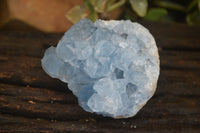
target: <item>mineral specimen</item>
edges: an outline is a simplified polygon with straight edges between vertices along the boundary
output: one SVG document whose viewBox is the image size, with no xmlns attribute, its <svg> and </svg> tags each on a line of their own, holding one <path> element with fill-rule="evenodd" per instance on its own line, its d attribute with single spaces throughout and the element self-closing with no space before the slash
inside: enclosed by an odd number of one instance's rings
<svg viewBox="0 0 200 133">
<path fill-rule="evenodd" d="M 125 118 L 134 116 L 146 103 L 151 98 L 155 91 L 159 74 L 159 60 L 157 47 L 154 39 L 147 29 L 137 23 L 133 23 L 130 21 L 117 21 L 113 20 L 109 21 L 97 20 L 94 24 L 89 20 L 83 19 L 70 28 L 64 35 L 56 47 L 51 47 L 47 49 L 42 60 L 42 66 L 46 73 L 52 77 L 57 78 L 66 83 L 68 83 L 68 87 L 78 98 L 80 106 L 85 110 L 91 112 L 95 112 L 104 116 L 109 116 L 115 118 Z"/>
</svg>

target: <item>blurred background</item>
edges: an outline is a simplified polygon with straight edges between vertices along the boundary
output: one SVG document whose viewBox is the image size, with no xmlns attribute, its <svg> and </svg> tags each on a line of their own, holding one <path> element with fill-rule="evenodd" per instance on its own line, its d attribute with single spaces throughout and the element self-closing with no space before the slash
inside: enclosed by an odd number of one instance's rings
<svg viewBox="0 0 200 133">
<path fill-rule="evenodd" d="M 184 23 L 190 25 L 200 25 L 200 0 L 0 0 L 0 30 L 18 30 L 22 31 L 26 30 L 30 31 L 49 32 L 63 32 L 70 28 L 73 24 L 77 22 L 83 18 L 88 18 L 94 21 L 97 19 L 129 19 L 133 21 L 153 21 L 165 23 Z"/>
</svg>

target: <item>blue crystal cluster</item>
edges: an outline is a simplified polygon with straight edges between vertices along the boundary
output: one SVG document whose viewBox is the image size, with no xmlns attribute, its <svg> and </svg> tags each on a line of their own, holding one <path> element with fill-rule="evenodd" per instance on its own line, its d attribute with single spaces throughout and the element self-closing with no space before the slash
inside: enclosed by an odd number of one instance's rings
<svg viewBox="0 0 200 133">
<path fill-rule="evenodd" d="M 137 23 L 133 23 L 130 21 L 117 21 L 113 20 L 109 21 L 97 20 L 94 24 L 89 20 L 83 19 L 71 27 L 64 35 L 56 47 L 51 47 L 47 49 L 42 60 L 42 66 L 46 73 L 52 77 L 57 78 L 66 83 L 68 83 L 68 87 L 78 98 L 80 106 L 85 110 L 91 112 L 95 112 L 104 116 L 109 116 L 115 118 L 125 118 L 133 116 L 139 111 L 152 96 L 155 92 L 159 71 L 159 59 L 156 44 L 154 39 L 147 29 Z"/>
</svg>

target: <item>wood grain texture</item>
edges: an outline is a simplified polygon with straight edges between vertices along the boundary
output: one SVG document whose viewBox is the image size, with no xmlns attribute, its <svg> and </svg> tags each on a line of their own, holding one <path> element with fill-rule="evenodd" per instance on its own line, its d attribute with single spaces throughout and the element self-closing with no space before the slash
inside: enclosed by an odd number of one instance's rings
<svg viewBox="0 0 200 133">
<path fill-rule="evenodd" d="M 71 91 L 67 89 L 67 85 L 56 79 L 52 79 L 42 70 L 40 61 L 46 48 L 52 45 L 55 46 L 63 34 L 44 34 L 46 33 L 0 31 L 0 132 L 78 132 L 108 132 L 112 133 L 121 132 L 139 132 L 143 133 L 150 132 L 173 132 L 177 133 L 200 132 L 200 27 L 189 27 L 185 25 L 177 24 L 169 24 L 142 22 L 150 31 L 155 37 L 158 46 L 161 63 L 161 71 L 155 95 L 152 98 L 138 113 L 135 117 L 124 119 L 115 119 L 104 117 L 91 113 L 86 112 L 78 106 L 78 101 Z"/>
</svg>

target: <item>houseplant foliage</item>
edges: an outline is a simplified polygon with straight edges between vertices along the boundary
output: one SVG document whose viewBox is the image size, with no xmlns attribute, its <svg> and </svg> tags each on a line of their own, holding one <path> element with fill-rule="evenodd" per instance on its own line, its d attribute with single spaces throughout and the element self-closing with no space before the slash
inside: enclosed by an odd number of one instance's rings
<svg viewBox="0 0 200 133">
<path fill-rule="evenodd" d="M 199 25 L 200 23 L 200 0 L 196 0 L 190 1 L 189 0 L 183 1 L 177 0 L 173 1 L 167 0 L 83 0 L 85 1 L 81 4 L 74 7 L 68 12 L 67 12 L 66 16 L 71 22 L 75 23 L 79 21 L 81 19 L 86 17 L 94 21 L 99 18 L 106 19 L 110 19 L 108 18 L 107 18 L 107 14 L 114 10 L 119 9 L 123 10 L 121 17 L 123 19 L 129 19 L 133 20 L 144 19 L 154 21 L 180 22 L 185 22 L 189 24 L 190 25 Z"/>
</svg>

